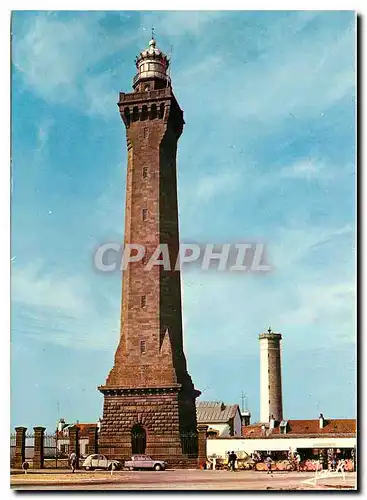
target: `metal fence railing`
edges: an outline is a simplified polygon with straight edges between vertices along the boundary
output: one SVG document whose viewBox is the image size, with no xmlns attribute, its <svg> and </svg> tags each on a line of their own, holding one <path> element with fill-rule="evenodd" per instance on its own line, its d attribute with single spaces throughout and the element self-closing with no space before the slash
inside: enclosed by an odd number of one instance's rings
<svg viewBox="0 0 367 500">
<path fill-rule="evenodd" d="M 69 446 L 66 447 L 59 439 L 57 433 L 53 434 L 44 434 L 44 468 L 68 468 L 69 464 L 68 458 L 69 452 Z"/>
</svg>

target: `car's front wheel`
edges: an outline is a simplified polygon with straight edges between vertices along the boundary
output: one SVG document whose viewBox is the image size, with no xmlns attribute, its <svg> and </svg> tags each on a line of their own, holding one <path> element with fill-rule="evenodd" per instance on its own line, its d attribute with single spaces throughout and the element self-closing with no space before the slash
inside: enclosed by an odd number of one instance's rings
<svg viewBox="0 0 367 500">
<path fill-rule="evenodd" d="M 159 464 L 155 464 L 154 469 L 156 471 L 160 471 L 162 470 L 162 466 Z"/>
</svg>

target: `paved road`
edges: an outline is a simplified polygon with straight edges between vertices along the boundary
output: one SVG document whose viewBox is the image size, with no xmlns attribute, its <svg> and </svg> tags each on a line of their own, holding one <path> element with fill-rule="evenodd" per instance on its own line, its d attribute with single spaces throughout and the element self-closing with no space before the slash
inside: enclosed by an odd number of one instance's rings
<svg viewBox="0 0 367 500">
<path fill-rule="evenodd" d="M 284 489 L 288 490 L 299 489 L 354 489 L 356 478 L 355 473 L 347 473 L 344 482 L 341 477 L 325 478 L 315 486 L 302 482 L 313 477 L 313 473 L 276 472 L 271 476 L 263 472 L 243 471 L 239 472 L 219 471 L 187 470 L 169 470 L 164 472 L 144 471 L 124 472 L 114 472 L 112 476 L 105 472 L 92 472 L 88 474 L 49 474 L 39 474 L 15 475 L 11 477 L 12 489 L 52 490 L 58 489 L 73 490 L 184 490 L 279 490 Z"/>
</svg>

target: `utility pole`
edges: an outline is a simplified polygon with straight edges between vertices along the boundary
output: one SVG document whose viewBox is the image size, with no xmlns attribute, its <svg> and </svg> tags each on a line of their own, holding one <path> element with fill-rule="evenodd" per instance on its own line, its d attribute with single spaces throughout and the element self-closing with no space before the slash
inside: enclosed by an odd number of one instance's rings
<svg viewBox="0 0 367 500">
<path fill-rule="evenodd" d="M 244 392 L 243 389 L 241 395 L 241 399 L 242 405 L 241 403 L 242 408 L 241 409 L 243 414 L 247 409 L 247 396 Z"/>
</svg>

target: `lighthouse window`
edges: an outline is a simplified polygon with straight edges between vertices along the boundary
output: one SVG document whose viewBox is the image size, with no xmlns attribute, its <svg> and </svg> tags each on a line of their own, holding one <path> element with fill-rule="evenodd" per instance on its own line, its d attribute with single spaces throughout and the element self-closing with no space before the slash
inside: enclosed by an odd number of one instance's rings
<svg viewBox="0 0 367 500">
<path fill-rule="evenodd" d="M 145 104 L 143 107 L 142 105 L 142 111 L 141 116 L 142 120 L 146 120 L 148 117 L 148 108 Z M 147 129 L 146 127 L 144 130 L 144 137 L 146 137 L 146 133 Z"/>
<path fill-rule="evenodd" d="M 148 211 L 145 207 L 142 211 L 142 220 L 145 221 L 147 220 L 147 215 Z"/>
<path fill-rule="evenodd" d="M 151 119 L 153 119 L 157 117 L 157 108 L 156 104 L 152 104 L 151 109 Z"/>
<path fill-rule="evenodd" d="M 144 308 L 145 308 L 146 304 L 146 295 L 142 295 L 141 298 L 141 307 Z"/>
<path fill-rule="evenodd" d="M 147 178 L 148 174 L 148 167 L 143 167 L 142 176 L 143 178 Z"/>
<path fill-rule="evenodd" d="M 160 119 L 163 118 L 164 114 L 164 104 L 162 103 L 159 108 L 159 114 L 158 116 Z"/>
<path fill-rule="evenodd" d="M 145 340 L 141 340 L 140 343 L 140 350 L 141 354 L 144 354 L 146 351 L 146 344 Z"/>
<path fill-rule="evenodd" d="M 139 108 L 136 106 L 133 107 L 132 121 L 138 121 L 139 119 Z"/>
</svg>

